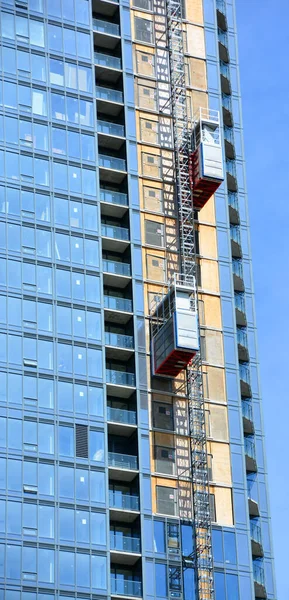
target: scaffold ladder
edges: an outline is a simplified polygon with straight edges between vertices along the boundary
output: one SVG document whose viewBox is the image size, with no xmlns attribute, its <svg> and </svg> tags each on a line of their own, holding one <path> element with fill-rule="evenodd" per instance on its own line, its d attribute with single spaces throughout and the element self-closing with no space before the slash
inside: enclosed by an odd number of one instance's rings
<svg viewBox="0 0 289 600">
<path fill-rule="evenodd" d="M 182 0 L 166 0 L 168 45 L 170 70 L 171 104 L 173 123 L 174 148 L 175 156 L 176 191 L 178 207 L 181 265 L 181 270 L 183 277 L 196 279 L 196 269 L 193 204 L 189 173 L 189 158 L 191 150 L 191 133 L 188 122 L 183 28 L 182 9 Z M 199 353 L 187 369 L 187 390 L 189 402 L 189 415 L 193 501 L 195 532 L 195 550 L 194 554 L 197 579 L 198 600 L 214 600 L 210 504 L 205 418 L 205 410 L 203 393 L 201 357 Z"/>
</svg>

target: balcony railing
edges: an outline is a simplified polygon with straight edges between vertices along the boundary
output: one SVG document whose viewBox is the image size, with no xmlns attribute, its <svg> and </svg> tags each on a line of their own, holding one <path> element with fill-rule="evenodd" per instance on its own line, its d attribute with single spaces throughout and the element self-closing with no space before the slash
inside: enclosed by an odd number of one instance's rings
<svg viewBox="0 0 289 600">
<path fill-rule="evenodd" d="M 115 370 L 110 369 L 106 369 L 106 382 L 109 383 L 116 385 L 120 385 L 124 386 L 135 387 L 135 374 L 133 373 L 126 372 Z"/>
<path fill-rule="evenodd" d="M 226 159 L 226 170 L 230 175 L 236 179 L 237 178 L 236 169 L 236 164 L 234 160 Z"/>
<path fill-rule="evenodd" d="M 228 38 L 227 33 L 222 30 L 223 29 L 218 28 L 218 38 L 221 43 L 225 46 L 227 47 L 228 45 Z"/>
<path fill-rule="evenodd" d="M 228 201 L 229 205 L 237 211 L 239 211 L 239 208 L 238 197 L 237 193 L 232 192 L 228 192 Z"/>
<path fill-rule="evenodd" d="M 228 111 L 232 112 L 232 105 L 231 96 L 230 96 L 226 94 L 222 93 L 222 103 L 225 109 L 226 108 Z"/>
<path fill-rule="evenodd" d="M 118 192 L 115 192 L 110 190 L 100 189 L 100 201 L 103 202 L 119 205 L 123 206 L 127 206 L 128 204 L 128 198 L 127 194 Z"/>
<path fill-rule="evenodd" d="M 111 156 L 99 154 L 99 166 L 105 168 L 121 171 L 126 171 L 126 162 L 124 159 L 112 157 Z"/>
<path fill-rule="evenodd" d="M 120 509 L 134 511 L 139 511 L 139 497 L 135 495 L 128 494 L 118 491 L 109 490 L 109 504 L 110 508 Z"/>
<path fill-rule="evenodd" d="M 98 120 L 97 123 L 97 132 L 100 133 L 111 135 L 113 136 L 124 137 L 125 133 L 125 130 L 123 125 L 109 122 L 100 120 Z"/>
<path fill-rule="evenodd" d="M 242 402 L 242 416 L 248 420 L 252 422 L 253 421 L 253 417 L 252 404 L 250 401 L 244 400 Z"/>
<path fill-rule="evenodd" d="M 252 540 L 253 540 L 259 544 L 262 545 L 262 539 L 261 528 L 259 524 L 253 521 L 250 521 L 250 528 L 251 536 Z"/>
<path fill-rule="evenodd" d="M 229 80 L 230 78 L 230 70 L 228 64 L 222 61 L 220 61 L 220 73 Z"/>
<path fill-rule="evenodd" d="M 138 466 L 138 461 L 137 456 L 123 454 L 112 452 L 108 452 L 108 462 L 109 466 L 117 468 L 132 470 L 137 470 Z"/>
<path fill-rule="evenodd" d="M 110 549 L 120 551 L 127 552 L 140 553 L 140 539 L 136 537 L 132 537 L 125 535 L 121 535 L 120 533 L 110 532 Z"/>
<path fill-rule="evenodd" d="M 123 92 L 118 90 L 115 90 L 108 88 L 100 86 L 96 86 L 95 88 L 96 94 L 96 98 L 100 100 L 105 100 L 118 103 L 123 103 Z"/>
<path fill-rule="evenodd" d="M 226 11 L 225 2 L 224 0 L 216 0 L 216 5 L 218 10 L 221 11 L 224 15 Z"/>
<path fill-rule="evenodd" d="M 115 275 L 130 276 L 131 274 L 131 265 L 128 263 L 121 262 L 104 259 L 103 262 L 103 271 L 108 273 L 117 274 Z"/>
<path fill-rule="evenodd" d="M 242 312 L 245 313 L 245 301 L 244 294 L 242 293 L 235 293 L 234 296 L 235 303 L 235 307 Z"/>
<path fill-rule="evenodd" d="M 254 581 L 263 586 L 265 586 L 265 580 L 264 571 L 263 567 L 254 563 L 254 560 L 253 562 L 253 567 Z"/>
<path fill-rule="evenodd" d="M 107 415 L 108 421 L 112 421 L 112 422 L 124 424 L 135 425 L 136 423 L 136 412 L 131 410 L 121 409 L 116 408 L 112 407 L 107 407 Z"/>
<path fill-rule="evenodd" d="M 101 226 L 101 230 L 102 236 L 112 238 L 118 240 L 128 241 L 129 239 L 129 229 L 124 227 L 119 226 L 115 226 L 102 223 Z"/>
<path fill-rule="evenodd" d="M 126 312 L 132 312 L 132 300 L 124 298 L 104 295 L 104 307 L 108 309 L 114 310 L 118 310 Z"/>
<path fill-rule="evenodd" d="M 94 52 L 94 56 L 95 62 L 97 65 L 105 67 L 114 69 L 121 70 L 122 66 L 121 59 L 118 57 L 113 56 L 109 54 L 106 54 L 98 52 Z"/>
<path fill-rule="evenodd" d="M 111 576 L 111 594 L 123 596 L 133 596 L 140 597 L 142 594 L 142 589 L 141 582 L 132 580 L 133 579 L 118 578 Z"/>
<path fill-rule="evenodd" d="M 93 18 L 93 29 L 98 32 L 116 36 L 120 36 L 120 28 L 118 24 L 113 23 L 95 18 Z"/>
<path fill-rule="evenodd" d="M 246 329 L 237 327 L 237 340 L 240 345 L 246 348 L 248 348 L 248 341 Z"/>
<path fill-rule="evenodd" d="M 245 437 L 244 440 L 245 450 L 245 454 L 250 457 L 250 458 L 255 459 L 256 455 L 255 449 L 255 445 L 253 440 L 249 438 Z"/>
<path fill-rule="evenodd" d="M 242 279 L 243 279 L 243 270 L 242 261 L 237 259 L 232 259 L 232 266 L 233 274 L 238 277 Z"/>
<path fill-rule="evenodd" d="M 234 138 L 233 129 L 230 127 L 224 126 L 224 136 L 225 140 L 232 144 L 233 146 L 234 142 Z"/>
<path fill-rule="evenodd" d="M 134 347 L 134 340 L 133 336 L 120 334 L 109 332 L 105 332 L 105 344 L 111 346 L 115 346 L 119 348 L 129 349 L 133 349 Z"/>
<path fill-rule="evenodd" d="M 241 245 L 241 238 L 240 231 L 240 227 L 235 225 L 230 225 L 230 235 L 232 240 L 238 244 Z"/>
<path fill-rule="evenodd" d="M 246 383 L 250 385 L 250 371 L 249 366 L 248 366 L 244 363 L 239 365 L 239 371 L 240 379 Z"/>
</svg>

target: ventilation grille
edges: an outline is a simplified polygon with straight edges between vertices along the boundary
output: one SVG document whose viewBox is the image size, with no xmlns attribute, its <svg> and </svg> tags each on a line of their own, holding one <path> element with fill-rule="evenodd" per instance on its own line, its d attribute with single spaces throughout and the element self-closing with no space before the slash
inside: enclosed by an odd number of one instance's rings
<svg viewBox="0 0 289 600">
<path fill-rule="evenodd" d="M 88 427 L 85 425 L 76 424 L 75 428 L 76 450 L 76 457 L 83 458 L 88 458 Z"/>
</svg>

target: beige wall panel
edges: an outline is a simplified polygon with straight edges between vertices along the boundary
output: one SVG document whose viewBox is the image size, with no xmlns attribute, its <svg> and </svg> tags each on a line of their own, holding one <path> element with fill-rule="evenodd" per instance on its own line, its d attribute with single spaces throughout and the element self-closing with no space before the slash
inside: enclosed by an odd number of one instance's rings
<svg viewBox="0 0 289 600">
<path fill-rule="evenodd" d="M 226 488 L 222 488 L 214 487 L 216 509 L 217 523 L 221 525 L 233 526 L 232 501 L 231 489 Z"/>
<path fill-rule="evenodd" d="M 203 301 L 203 307 L 204 319 L 202 322 L 202 324 L 208 327 L 213 327 L 221 329 L 222 325 L 220 300 L 219 297 L 202 294 L 201 298 Z"/>
<path fill-rule="evenodd" d="M 213 224 L 215 227 L 215 203 L 214 196 L 213 195 L 208 201 L 202 209 L 200 210 L 199 215 L 199 223 L 204 222 Z"/>
<path fill-rule="evenodd" d="M 204 368 L 205 373 L 204 378 L 204 391 L 205 397 L 211 399 L 215 401 L 224 403 L 226 401 L 225 386 L 225 373 L 224 369 L 215 367 L 209 365 Z"/>
<path fill-rule="evenodd" d="M 189 59 L 190 69 L 190 85 L 195 88 L 205 90 L 207 89 L 206 76 L 206 61 L 199 59 L 191 58 Z"/>
<path fill-rule="evenodd" d="M 194 22 L 195 23 L 203 24 L 203 9 L 202 0 L 187 0 L 186 5 L 186 19 Z"/>
<path fill-rule="evenodd" d="M 192 97 L 192 111 L 194 116 L 197 112 L 198 112 L 200 107 L 203 108 L 207 108 L 208 104 L 208 97 L 206 93 L 193 90 L 191 95 Z"/>
<path fill-rule="evenodd" d="M 210 445 L 210 451 L 213 457 L 212 462 L 213 479 L 214 483 L 222 484 L 231 485 L 230 455 L 229 445 L 225 444 L 212 442 Z"/>
<path fill-rule="evenodd" d="M 222 333 L 218 331 L 203 330 L 205 334 L 206 346 L 206 362 L 219 365 L 223 365 L 224 360 L 223 353 L 223 344 Z"/>
<path fill-rule="evenodd" d="M 204 29 L 201 27 L 189 24 L 187 24 L 187 50 L 189 54 L 193 57 L 204 58 L 206 57 L 205 52 L 205 46 Z"/>
<path fill-rule="evenodd" d="M 217 248 L 216 229 L 213 227 L 199 224 L 199 238 L 200 254 L 207 257 L 212 258 L 217 258 Z"/>
<path fill-rule="evenodd" d="M 215 293 L 219 293 L 219 277 L 218 264 L 216 261 L 203 259 L 201 261 L 201 285 L 202 289 Z"/>
<path fill-rule="evenodd" d="M 170 434 L 155 432 L 153 437 L 154 439 L 155 445 L 173 448 L 175 445 L 174 435 Z"/>
<path fill-rule="evenodd" d="M 227 407 L 223 406 L 218 406 L 214 404 L 209 404 L 209 421 L 210 437 L 219 440 L 228 441 L 228 426 L 227 411 Z"/>
</svg>

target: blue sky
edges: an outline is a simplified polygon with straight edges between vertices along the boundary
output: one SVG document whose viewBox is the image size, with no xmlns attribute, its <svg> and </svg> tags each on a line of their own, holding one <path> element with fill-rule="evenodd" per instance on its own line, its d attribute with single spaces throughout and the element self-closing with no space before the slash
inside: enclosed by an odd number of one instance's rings
<svg viewBox="0 0 289 600">
<path fill-rule="evenodd" d="M 289 371 L 288 351 L 289 329 L 289 253 L 288 239 L 289 221 L 289 154 L 287 141 L 289 129 L 289 4 L 288 0 L 236 0 L 240 70 L 243 107 L 243 117 L 252 248 L 261 380 L 265 428 L 270 498 L 278 600 L 289 600 L 288 558 L 289 514 L 288 440 L 289 406 L 287 375 Z"/>
</svg>

